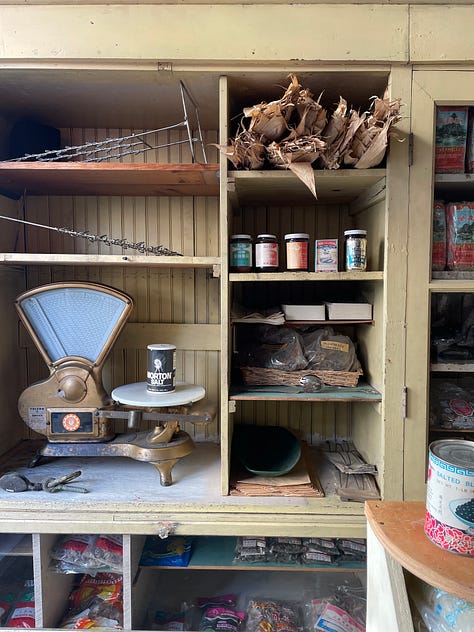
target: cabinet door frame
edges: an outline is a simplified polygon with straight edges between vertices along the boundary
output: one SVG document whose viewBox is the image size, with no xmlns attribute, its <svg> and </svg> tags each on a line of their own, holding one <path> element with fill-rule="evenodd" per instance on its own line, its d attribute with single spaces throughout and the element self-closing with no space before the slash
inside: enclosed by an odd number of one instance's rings
<svg viewBox="0 0 474 632">
<path fill-rule="evenodd" d="M 474 70 L 466 68 L 462 70 L 415 70 L 413 76 L 412 105 L 413 163 L 411 169 L 410 180 L 407 297 L 407 337 L 406 360 L 407 410 L 404 437 L 404 499 L 409 500 L 424 500 L 426 492 L 425 482 L 428 445 L 429 401 L 430 314 L 431 297 L 434 292 L 449 291 L 474 291 L 474 280 L 461 283 L 432 281 L 431 276 L 432 213 L 434 198 L 434 163 L 436 106 L 441 105 L 474 105 Z"/>
</svg>

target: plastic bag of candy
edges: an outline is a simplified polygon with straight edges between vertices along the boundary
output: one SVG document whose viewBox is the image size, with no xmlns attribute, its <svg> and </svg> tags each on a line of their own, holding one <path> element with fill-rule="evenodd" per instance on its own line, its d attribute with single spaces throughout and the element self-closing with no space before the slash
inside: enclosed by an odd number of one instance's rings
<svg viewBox="0 0 474 632">
<path fill-rule="evenodd" d="M 246 623 L 246 632 L 299 632 L 302 628 L 302 620 L 299 603 L 281 600 L 262 598 L 249 598 L 246 611 L 247 620 Z"/>
<path fill-rule="evenodd" d="M 190 559 L 192 547 L 192 538 L 181 536 L 171 536 L 163 539 L 158 536 L 147 536 L 140 561 L 140 566 L 187 566 Z"/>
<path fill-rule="evenodd" d="M 78 587 L 71 592 L 70 599 L 70 606 L 59 627 L 66 629 L 102 628 L 123 629 L 123 581 L 121 575 L 110 573 L 99 573 L 94 577 L 86 574 L 82 576 Z"/>
<path fill-rule="evenodd" d="M 275 537 L 270 539 L 268 559 L 275 562 L 282 563 L 287 563 L 291 564 L 300 562 L 300 558 L 303 548 L 302 539 L 298 537 Z"/>
<path fill-rule="evenodd" d="M 245 617 L 245 613 L 236 608 L 237 598 L 235 594 L 223 594 L 195 598 L 194 602 L 185 608 L 185 630 L 194 630 L 198 629 L 202 632 L 239 632 L 243 621 Z"/>
<path fill-rule="evenodd" d="M 34 584 L 33 580 L 26 580 L 24 586 L 16 600 L 14 606 L 11 610 L 5 626 L 7 628 L 35 628 L 35 611 L 34 588 Z"/>
<path fill-rule="evenodd" d="M 267 561 L 268 551 L 267 539 L 264 537 L 237 536 L 233 562 L 236 563 L 258 563 Z"/>
<path fill-rule="evenodd" d="M 51 568 L 57 572 L 64 573 L 87 573 L 93 576 L 99 572 L 108 572 L 121 573 L 123 566 L 123 544 L 121 535 L 68 535 L 60 537 L 49 553 L 52 559 Z"/>
</svg>

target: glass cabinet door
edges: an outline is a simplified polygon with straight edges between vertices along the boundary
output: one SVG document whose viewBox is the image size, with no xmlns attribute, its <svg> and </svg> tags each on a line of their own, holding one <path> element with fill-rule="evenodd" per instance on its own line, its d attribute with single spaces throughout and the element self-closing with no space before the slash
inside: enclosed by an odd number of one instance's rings
<svg viewBox="0 0 474 632">
<path fill-rule="evenodd" d="M 474 174 L 467 171 L 468 167 L 458 148 L 462 139 L 459 124 L 474 111 L 474 71 L 415 71 L 413 77 L 412 123 L 413 153 L 410 181 L 407 298 L 407 328 L 406 373 L 407 403 L 405 425 L 404 493 L 406 500 L 424 500 L 427 457 L 430 441 L 449 438 L 474 439 L 473 425 L 466 421 L 470 399 L 474 399 L 474 341 L 470 321 L 474 316 L 474 238 L 469 228 L 472 221 L 474 231 Z M 453 415 L 444 409 L 442 403 L 450 398 L 466 402 L 453 414 L 458 419 L 453 423 Z M 447 236 L 443 250 L 443 225 L 452 232 Z M 444 137 L 444 147 L 435 159 L 437 146 Z M 473 248 L 472 262 L 465 258 Z M 444 155 L 445 167 L 440 160 L 440 153 Z M 449 261 L 444 263 L 445 252 Z"/>
</svg>

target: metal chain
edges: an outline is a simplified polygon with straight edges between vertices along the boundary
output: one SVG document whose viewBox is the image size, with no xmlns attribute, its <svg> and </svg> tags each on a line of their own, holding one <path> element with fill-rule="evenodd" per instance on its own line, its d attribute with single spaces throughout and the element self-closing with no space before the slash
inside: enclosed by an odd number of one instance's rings
<svg viewBox="0 0 474 632">
<path fill-rule="evenodd" d="M 150 253 L 159 256 L 183 256 L 182 254 L 171 250 L 161 245 L 157 246 L 151 246 L 147 245 L 143 242 L 131 242 L 123 238 L 113 238 L 106 235 L 98 235 L 84 231 L 78 231 L 63 227 L 57 227 L 45 225 L 7 216 L 0 215 L 0 219 L 11 221 L 37 227 L 54 231 L 66 234 L 72 237 L 78 237 L 86 239 L 91 242 L 101 242 L 108 246 L 118 246 L 124 249 L 131 249 L 136 250 L 141 253 Z"/>
</svg>

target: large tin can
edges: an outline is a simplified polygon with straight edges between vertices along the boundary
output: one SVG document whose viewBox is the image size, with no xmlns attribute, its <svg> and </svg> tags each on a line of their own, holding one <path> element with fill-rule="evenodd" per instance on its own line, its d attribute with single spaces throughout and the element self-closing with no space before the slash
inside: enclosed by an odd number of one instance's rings
<svg viewBox="0 0 474 632">
<path fill-rule="evenodd" d="M 438 546 L 448 551 L 468 556 L 474 556 L 474 442 L 454 439 L 436 441 L 430 444 L 424 533 Z"/>
<path fill-rule="evenodd" d="M 158 393 L 171 392 L 175 390 L 175 377 L 176 365 L 175 361 L 176 351 L 176 346 L 169 344 L 151 344 L 147 346 L 147 391 L 153 393 Z"/>
</svg>

